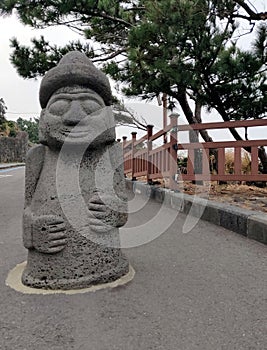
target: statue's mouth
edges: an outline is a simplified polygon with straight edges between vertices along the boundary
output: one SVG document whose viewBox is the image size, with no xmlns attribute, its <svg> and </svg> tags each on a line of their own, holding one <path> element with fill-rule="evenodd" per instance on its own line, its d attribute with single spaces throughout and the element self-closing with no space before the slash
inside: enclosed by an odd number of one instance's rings
<svg viewBox="0 0 267 350">
<path fill-rule="evenodd" d="M 71 131 L 67 136 L 67 137 L 74 138 L 82 138 L 88 136 L 89 132 L 90 131 Z"/>
<path fill-rule="evenodd" d="M 76 128 L 71 129 L 73 130 L 63 130 L 62 133 L 65 137 L 70 138 L 83 138 L 87 136 L 88 136 L 88 135 L 90 131 L 85 129 L 80 130 L 76 130 Z"/>
</svg>

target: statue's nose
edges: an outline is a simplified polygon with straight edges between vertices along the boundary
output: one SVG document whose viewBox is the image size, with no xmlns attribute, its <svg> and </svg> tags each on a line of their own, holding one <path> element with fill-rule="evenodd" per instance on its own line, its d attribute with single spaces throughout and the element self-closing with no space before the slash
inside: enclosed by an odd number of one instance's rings
<svg viewBox="0 0 267 350">
<path fill-rule="evenodd" d="M 72 101 L 69 109 L 63 117 L 63 121 L 65 125 L 74 126 L 78 124 L 82 119 L 86 117 L 86 113 L 85 112 L 82 108 L 79 101 Z"/>
</svg>

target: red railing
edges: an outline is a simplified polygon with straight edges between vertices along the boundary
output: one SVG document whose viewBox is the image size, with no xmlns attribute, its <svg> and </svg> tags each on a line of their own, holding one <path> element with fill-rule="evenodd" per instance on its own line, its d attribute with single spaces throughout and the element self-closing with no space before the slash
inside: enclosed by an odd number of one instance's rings
<svg viewBox="0 0 267 350">
<path fill-rule="evenodd" d="M 179 170 L 177 164 L 177 151 L 182 150 L 186 150 L 188 159 L 186 169 L 183 174 L 178 175 L 181 180 L 188 181 L 267 181 L 267 174 L 263 174 L 259 173 L 259 159 L 258 157 L 259 147 L 267 146 L 267 139 L 255 140 L 251 140 L 187 143 L 179 143 L 179 137 L 177 137 L 180 131 L 225 129 L 234 128 L 249 128 L 259 126 L 267 126 L 267 119 L 196 124 L 190 125 L 181 125 L 177 126 L 177 117 L 171 114 L 171 123 L 164 128 L 153 135 L 153 125 L 147 125 L 147 134 L 141 138 L 137 140 L 136 136 L 137 132 L 132 132 L 132 139 L 127 142 L 127 137 L 123 137 L 124 169 L 126 175 L 133 179 L 140 177 L 146 177 L 146 181 L 149 183 L 155 179 L 164 178 L 168 178 L 170 188 L 175 188 L 176 184 L 175 179 Z M 231 174 L 227 173 L 225 167 L 226 157 L 226 149 L 230 148 L 234 150 L 234 166 Z M 242 149 L 246 149 L 250 151 L 250 172 L 245 174 L 242 170 Z M 211 173 L 210 160 L 210 155 L 216 151 L 216 173 Z M 200 166 L 196 172 L 196 151 L 200 157 Z M 152 142 L 162 139 L 163 144 L 157 147 L 153 147 Z M 170 135 L 167 141 L 166 134 Z"/>
</svg>

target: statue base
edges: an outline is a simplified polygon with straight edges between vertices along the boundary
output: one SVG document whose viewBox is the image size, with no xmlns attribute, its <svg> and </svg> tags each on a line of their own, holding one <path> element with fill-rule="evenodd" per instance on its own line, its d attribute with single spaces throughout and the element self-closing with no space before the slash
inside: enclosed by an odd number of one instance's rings
<svg viewBox="0 0 267 350">
<path fill-rule="evenodd" d="M 102 284 L 115 281 L 125 275 L 129 272 L 129 264 L 127 260 L 123 258 L 118 265 L 108 270 L 103 271 L 86 276 L 78 276 L 73 278 L 69 277 L 57 278 L 53 279 L 45 276 L 40 277 L 36 277 L 31 274 L 28 270 L 27 265 L 22 275 L 22 283 L 27 286 L 32 288 L 55 289 L 64 289 L 62 290 L 74 289 L 87 288 L 93 285 Z"/>
<path fill-rule="evenodd" d="M 125 285 L 131 281 L 132 281 L 135 275 L 135 271 L 131 265 L 129 265 L 129 272 L 125 275 L 114 281 L 101 284 L 96 284 L 86 288 L 72 289 L 50 289 L 34 288 L 23 285 L 21 280 L 27 263 L 25 262 L 19 264 L 9 272 L 8 276 L 6 280 L 6 285 L 16 291 L 25 294 L 37 294 L 41 295 L 58 294 L 64 294 L 68 295 L 81 294 L 91 292 L 96 292 L 96 291 L 110 288 L 111 289 L 121 286 Z"/>
</svg>

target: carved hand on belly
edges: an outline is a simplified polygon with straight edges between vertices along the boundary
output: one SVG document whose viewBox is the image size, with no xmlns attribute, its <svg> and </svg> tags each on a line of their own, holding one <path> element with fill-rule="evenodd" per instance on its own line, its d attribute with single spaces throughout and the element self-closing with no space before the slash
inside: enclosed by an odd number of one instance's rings
<svg viewBox="0 0 267 350">
<path fill-rule="evenodd" d="M 44 215 L 33 218 L 33 247 L 40 252 L 45 253 L 57 253 L 64 249 L 67 242 L 66 229 L 65 224 L 62 218 L 58 216 L 54 215 Z"/>
<path fill-rule="evenodd" d="M 118 204 L 114 198 L 114 197 L 102 193 L 100 198 L 99 194 L 96 194 L 89 200 L 88 207 L 90 214 L 89 222 L 91 230 L 97 233 L 105 233 L 113 229 L 113 228 L 121 226 L 119 223 L 119 219 L 120 215 L 119 211 Z"/>
<path fill-rule="evenodd" d="M 108 213 L 110 210 L 107 205 L 103 201 L 103 198 L 102 200 L 97 196 L 99 195 L 95 195 L 90 199 L 88 207 L 91 216 L 89 219 L 90 229 L 97 233 L 105 233 L 111 230 L 112 227 L 108 224 L 107 220 L 108 216 Z"/>
<path fill-rule="evenodd" d="M 91 215 L 89 222 L 91 230 L 97 233 L 105 233 L 116 227 L 121 227 L 126 223 L 128 215 L 127 214 L 127 205 L 123 200 L 119 200 L 115 197 L 110 195 L 101 194 L 101 198 L 98 194 L 94 194 L 92 198 L 89 201 L 88 208 Z"/>
</svg>

